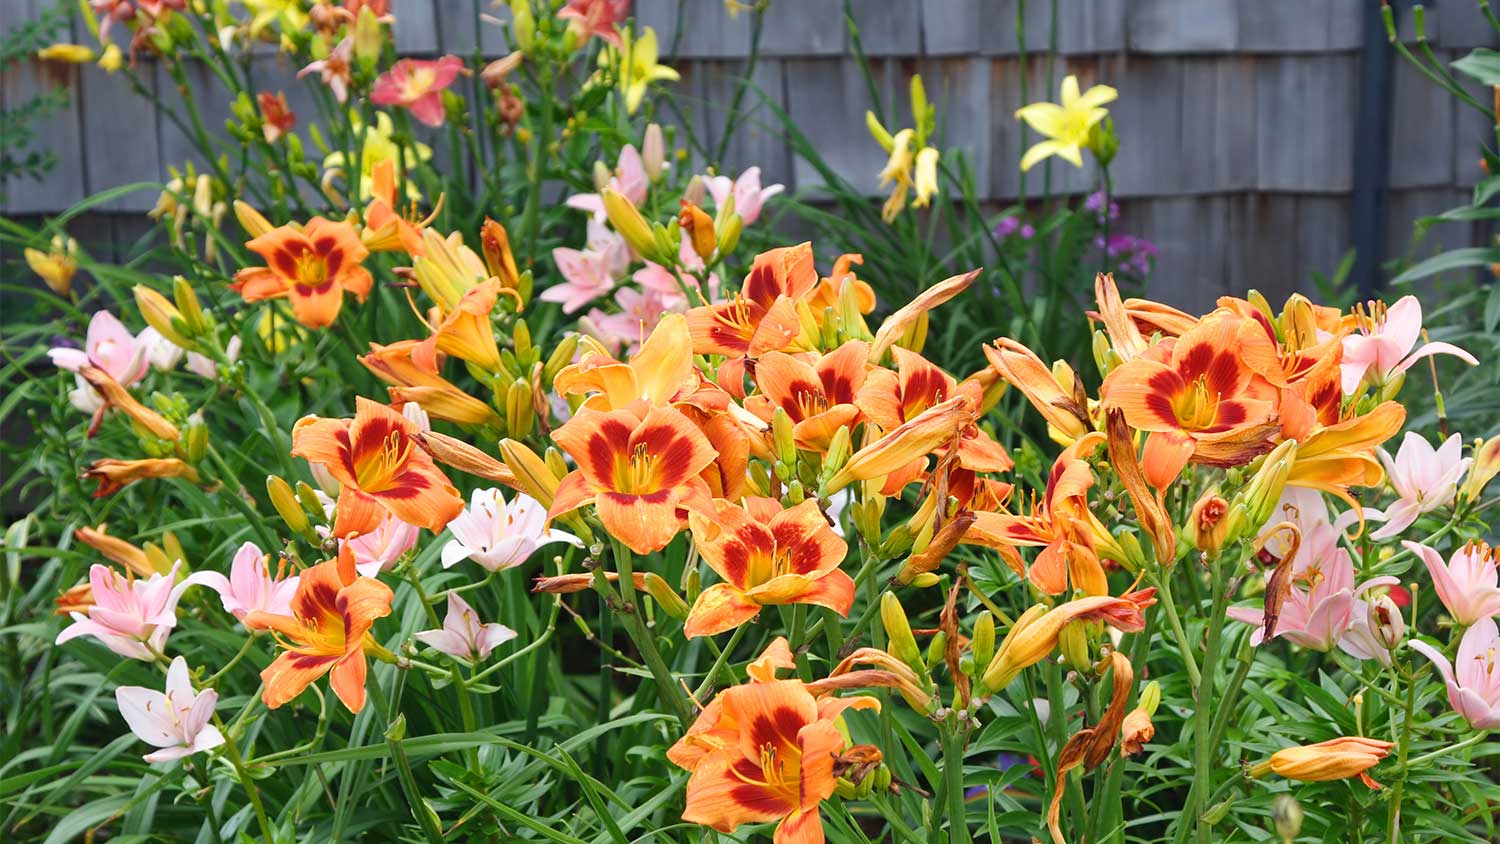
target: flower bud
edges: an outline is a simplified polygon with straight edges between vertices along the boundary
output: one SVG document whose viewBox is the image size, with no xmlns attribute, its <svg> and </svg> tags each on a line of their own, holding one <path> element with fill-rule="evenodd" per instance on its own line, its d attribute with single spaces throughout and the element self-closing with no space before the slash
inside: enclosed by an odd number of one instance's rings
<svg viewBox="0 0 1500 844">
<path fill-rule="evenodd" d="M 546 507 L 550 508 L 560 482 L 560 478 L 547 463 L 526 445 L 513 439 L 502 439 L 499 446 L 502 460 L 514 475 L 518 486 L 530 496 Z"/>
<path fill-rule="evenodd" d="M 1202 495 L 1194 505 L 1190 518 L 1188 528 L 1196 548 L 1207 553 L 1211 556 L 1217 556 L 1222 547 L 1230 521 L 1227 517 L 1229 510 L 1229 503 L 1219 495 L 1215 489 L 1210 489 Z"/>
<path fill-rule="evenodd" d="M 706 188 L 702 176 L 696 174 L 689 180 L 681 198 L 696 205 L 702 205 L 706 192 Z M 732 195 L 727 201 L 732 202 Z"/>
<path fill-rule="evenodd" d="M 546 361 L 542 371 L 542 383 L 550 387 L 558 373 L 565 367 L 571 363 L 580 342 L 578 334 L 569 334 L 560 341 Z"/>
<path fill-rule="evenodd" d="M 880 610 L 883 625 L 889 640 L 888 651 L 920 674 L 926 674 L 926 669 L 922 654 L 915 640 L 905 611 L 896 595 L 888 591 L 882 595 Z"/>
<path fill-rule="evenodd" d="M 505 417 L 507 431 L 512 439 L 522 439 L 530 434 L 536 419 L 536 415 L 532 400 L 532 392 L 529 382 L 518 378 L 511 383 L 505 394 Z"/>
<path fill-rule="evenodd" d="M 51 250 L 47 252 L 31 248 L 24 249 L 23 254 L 28 265 L 47 285 L 53 292 L 60 296 L 66 296 L 71 289 L 71 281 L 77 270 L 77 262 L 73 255 L 76 248 L 76 242 L 59 234 L 51 240 Z"/>
<path fill-rule="evenodd" d="M 614 189 L 606 187 L 600 192 L 608 219 L 614 229 L 639 254 L 646 258 L 651 259 L 658 257 L 656 238 L 651 227 L 630 200 Z"/>
<path fill-rule="evenodd" d="M 1311 745 L 1285 748 L 1272 755 L 1267 761 L 1251 766 L 1248 773 L 1252 777 L 1260 777 L 1272 772 L 1290 779 L 1308 782 L 1325 781 L 1358 776 L 1369 788 L 1376 789 L 1381 787 L 1366 772 L 1386 757 L 1394 743 L 1375 739 L 1356 736 L 1338 738 Z"/>
<path fill-rule="evenodd" d="M 731 254 L 737 246 L 744 227 L 743 217 L 736 213 L 731 213 L 724 220 L 719 229 L 717 244 L 719 255 L 723 256 Z"/>
<path fill-rule="evenodd" d="M 993 657 L 995 645 L 995 626 L 994 617 L 987 609 L 980 612 L 974 624 L 970 645 L 970 649 L 977 664 L 981 666 L 987 666 Z"/>
<path fill-rule="evenodd" d="M 645 591 L 652 596 L 666 613 L 673 618 L 680 620 L 685 619 L 689 613 L 690 607 L 664 579 L 655 573 L 645 573 Z"/>
<path fill-rule="evenodd" d="M 247 234 L 252 238 L 258 237 L 275 229 L 270 222 L 254 208 L 242 200 L 235 200 L 232 205 L 233 210 L 238 221 Z"/>
<path fill-rule="evenodd" d="M 189 463 L 196 464 L 201 462 L 206 455 L 208 443 L 208 429 L 201 414 L 195 413 L 188 417 L 183 433 L 183 442 L 184 455 Z"/>
<path fill-rule="evenodd" d="M 650 181 L 655 182 L 659 180 L 664 170 L 664 146 L 663 133 L 659 124 L 652 122 L 646 127 L 641 150 L 643 167 Z"/>
<path fill-rule="evenodd" d="M 1381 595 L 1368 604 L 1368 627 L 1376 641 L 1388 650 L 1395 650 L 1405 637 L 1406 627 L 1400 608 L 1389 595 Z"/>
<path fill-rule="evenodd" d="M 1092 664 L 1090 657 L 1090 645 L 1086 622 L 1071 622 L 1063 627 L 1058 637 L 1058 647 L 1067 665 L 1080 672 L 1088 671 Z"/>
<path fill-rule="evenodd" d="M 1483 441 L 1479 441 L 1475 448 L 1469 472 L 1459 492 L 1460 501 L 1477 501 L 1482 495 L 1486 486 L 1500 471 L 1500 435 Z"/>
<path fill-rule="evenodd" d="M 118 71 L 123 63 L 123 54 L 118 45 L 111 43 L 106 45 L 97 63 L 100 68 L 112 74 Z"/>
<path fill-rule="evenodd" d="M 797 459 L 797 452 L 794 435 L 794 425 L 789 415 L 784 408 L 777 406 L 773 412 L 772 427 L 774 451 L 777 461 L 788 468 L 788 473 L 795 470 Z"/>
<path fill-rule="evenodd" d="M 174 277 L 173 293 L 177 308 L 181 316 L 189 337 L 201 336 L 209 331 L 211 325 L 190 283 L 181 275 Z"/>
<path fill-rule="evenodd" d="M 501 223 L 487 217 L 481 231 L 481 245 L 487 272 L 500 281 L 502 288 L 516 290 L 520 283 L 520 275 L 511 248 L 507 231 Z"/>
<path fill-rule="evenodd" d="M 267 493 L 274 507 L 292 533 L 304 536 L 310 532 L 310 524 L 307 513 L 288 482 L 276 475 L 268 475 L 266 481 Z"/>
<path fill-rule="evenodd" d="M 146 322 L 165 338 L 176 345 L 188 349 L 197 348 L 195 344 L 184 335 L 185 324 L 181 313 L 165 296 L 153 289 L 144 285 L 136 285 L 133 289 L 136 304 Z"/>
<path fill-rule="evenodd" d="M 1237 504 L 1245 507 L 1242 519 L 1237 515 L 1226 529 L 1225 544 L 1259 532 L 1273 514 L 1296 458 L 1298 446 L 1296 440 L 1287 440 L 1266 455 L 1259 469 L 1249 483 L 1236 494 L 1231 505 L 1232 510 Z"/>
<path fill-rule="evenodd" d="M 712 217 L 696 205 L 683 200 L 677 222 L 684 234 L 688 236 L 695 252 L 698 256 L 706 261 L 711 261 L 717 244 Z"/>
<path fill-rule="evenodd" d="M 56 43 L 37 51 L 36 56 L 39 60 L 76 64 L 86 63 L 94 60 L 95 56 L 94 50 L 88 46 L 65 43 Z"/>
<path fill-rule="evenodd" d="M 1285 842 L 1292 842 L 1299 834 L 1302 826 L 1304 814 L 1297 800 L 1291 794 L 1280 794 L 1272 801 L 1271 814 L 1274 827 L 1277 834 Z"/>
<path fill-rule="evenodd" d="M 916 575 L 912 580 L 910 585 L 916 588 L 926 589 L 936 586 L 942 581 L 938 575 L 928 572 Z"/>
<path fill-rule="evenodd" d="M 305 513 L 317 516 L 321 523 L 326 522 L 327 516 L 324 510 L 323 503 L 318 496 L 318 491 L 311 485 L 303 481 L 298 481 L 295 487 L 296 496 Z M 312 466 L 321 468 L 319 463 Z M 335 495 L 338 490 L 334 489 Z"/>
<path fill-rule="evenodd" d="M 1087 146 L 1094 154 L 1102 166 L 1107 167 L 1112 161 L 1119 149 L 1119 140 L 1114 128 L 1113 120 L 1107 116 L 1088 131 Z"/>
<path fill-rule="evenodd" d="M 940 630 L 930 639 L 925 658 L 925 667 L 929 671 L 944 662 L 947 642 L 947 633 Z"/>
<path fill-rule="evenodd" d="M 494 90 L 504 84 L 506 78 L 519 67 L 524 58 L 524 54 L 519 49 L 499 59 L 490 62 L 484 66 L 480 73 L 481 79 L 489 89 Z"/>
<path fill-rule="evenodd" d="M 843 425 L 832 435 L 820 472 L 820 481 L 825 481 L 840 469 L 847 461 L 852 452 L 851 436 L 849 427 Z"/>
</svg>

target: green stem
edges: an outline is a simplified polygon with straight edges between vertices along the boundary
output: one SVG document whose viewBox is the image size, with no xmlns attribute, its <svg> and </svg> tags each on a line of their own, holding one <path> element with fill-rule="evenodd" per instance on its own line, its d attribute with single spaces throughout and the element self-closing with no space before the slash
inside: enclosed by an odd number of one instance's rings
<svg viewBox="0 0 1500 844">
<path fill-rule="evenodd" d="M 713 688 L 718 676 L 728 662 L 730 655 L 736 648 L 746 631 L 748 625 L 742 624 L 734 630 L 728 642 L 720 652 L 717 659 L 708 671 L 699 687 L 694 693 L 694 697 L 701 702 L 706 694 Z"/>
<path fill-rule="evenodd" d="M 248 773 L 236 742 L 223 721 L 215 713 L 214 720 L 224 738 L 224 751 L 242 785 L 247 792 L 266 844 L 275 844 L 275 836 L 257 788 L 253 780 Z"/>
<path fill-rule="evenodd" d="M 691 713 L 685 698 L 685 692 L 674 684 L 671 674 L 657 647 L 653 636 L 645 626 L 639 613 L 634 585 L 631 552 L 618 539 L 611 537 L 619 580 L 619 597 L 623 601 L 622 614 L 625 618 L 627 631 L 639 650 L 657 686 L 662 701 L 671 708 L 685 730 L 691 722 Z M 615 595 L 601 569 L 595 571 L 595 587 L 606 601 Z"/>
<path fill-rule="evenodd" d="M 1201 674 L 1196 659 L 1193 655 L 1191 646 L 1177 611 L 1170 588 L 1171 572 L 1167 571 L 1165 577 L 1148 576 L 1161 592 L 1161 605 L 1167 617 L 1169 625 L 1180 652 L 1192 686 L 1196 689 L 1201 682 Z"/>
<path fill-rule="evenodd" d="M 1407 685 L 1403 713 L 1403 721 L 1398 743 L 1398 767 L 1401 771 L 1400 778 L 1392 785 L 1389 809 L 1388 828 L 1390 844 L 1399 844 L 1400 838 L 1401 803 L 1408 771 L 1408 760 L 1410 749 L 1412 715 L 1415 707 L 1416 679 L 1408 673 L 1402 672 Z"/>
<path fill-rule="evenodd" d="M 1191 812 L 1184 812 L 1184 818 L 1192 818 L 1200 844 L 1207 844 L 1211 830 L 1209 825 L 1201 822 L 1199 816 L 1206 805 L 1201 796 L 1213 793 L 1213 762 L 1216 755 L 1216 748 L 1211 740 L 1212 720 L 1215 712 L 1214 687 L 1227 595 L 1223 574 L 1223 560 L 1214 564 L 1211 573 L 1211 610 L 1201 681 L 1195 689 L 1196 702 L 1194 734 L 1194 757 L 1195 775 L 1193 789 L 1190 794 Z M 1197 802 L 1191 802 L 1193 794 L 1199 795 Z"/>
<path fill-rule="evenodd" d="M 247 636 L 245 642 L 235 656 L 218 671 L 204 681 L 203 686 L 210 688 L 215 687 L 219 680 L 240 662 L 248 653 L 255 644 L 257 636 Z"/>
<path fill-rule="evenodd" d="M 941 730 L 941 740 L 943 756 L 943 777 L 950 844 L 969 844 L 969 833 L 966 820 L 964 794 L 964 758 L 966 746 L 966 736 L 961 726 L 956 723 L 956 715 L 950 715 L 949 721 L 944 723 Z"/>
</svg>

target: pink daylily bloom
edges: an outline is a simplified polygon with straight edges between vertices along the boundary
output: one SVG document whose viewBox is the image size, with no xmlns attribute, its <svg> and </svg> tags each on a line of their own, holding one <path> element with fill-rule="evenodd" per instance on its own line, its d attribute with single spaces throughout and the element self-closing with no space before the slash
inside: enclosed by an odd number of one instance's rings
<svg viewBox="0 0 1500 844">
<path fill-rule="evenodd" d="M 1291 583 L 1272 637 L 1284 637 L 1302 647 L 1325 652 L 1337 646 L 1359 659 L 1378 657 L 1365 648 L 1359 632 L 1348 635 L 1367 616 L 1367 607 L 1361 596 L 1373 587 L 1397 585 L 1397 577 L 1372 578 L 1356 586 L 1354 567 L 1349 552 L 1339 544 L 1339 532 L 1326 517 L 1326 507 L 1314 493 L 1316 500 L 1305 500 L 1292 515 L 1301 532 L 1300 547 L 1292 563 Z M 1257 626 L 1250 641 L 1257 646 L 1264 642 L 1264 610 L 1251 607 L 1230 607 L 1227 612 L 1231 619 Z"/>
<path fill-rule="evenodd" d="M 1413 347 L 1421 337 L 1422 321 L 1421 305 L 1415 296 L 1407 295 L 1382 312 L 1379 305 L 1372 307 L 1372 313 L 1360 321 L 1360 330 L 1343 338 L 1341 367 L 1342 385 L 1346 395 L 1352 395 L 1364 380 L 1378 386 L 1403 373 L 1417 361 L 1434 354 L 1449 354 L 1476 366 L 1478 361 L 1467 351 L 1446 342 L 1427 343 L 1413 353 Z"/>
<path fill-rule="evenodd" d="M 557 13 L 557 17 L 570 20 L 569 26 L 580 34 L 580 41 L 597 36 L 616 46 L 621 46 L 621 38 L 615 27 L 628 19 L 630 12 L 630 0 L 568 0 L 567 4 Z"/>
<path fill-rule="evenodd" d="M 420 529 L 387 513 L 374 531 L 341 541 L 341 545 L 347 545 L 353 557 L 359 574 L 368 577 L 373 577 L 394 567 L 401 557 L 416 544 Z"/>
<path fill-rule="evenodd" d="M 380 105 L 396 105 L 408 109 L 415 118 L 428 126 L 437 127 L 444 123 L 445 115 L 440 92 L 449 86 L 464 69 L 463 61 L 456 56 L 448 55 L 435 60 L 401 59 L 389 70 L 376 79 L 371 94 L 371 102 Z"/>
<path fill-rule="evenodd" d="M 638 349 L 644 337 L 648 336 L 669 310 L 661 294 L 651 289 L 638 291 L 631 288 L 622 288 L 615 294 L 615 301 L 623 309 L 618 313 L 608 314 L 596 309 L 590 312 L 588 325 L 593 327 L 601 340 L 608 346 L 624 346 L 631 355 Z M 588 328 L 580 322 L 580 328 Z"/>
<path fill-rule="evenodd" d="M 441 550 L 441 563 L 446 569 L 465 559 L 470 559 L 490 571 L 498 571 L 521 565 L 541 546 L 557 542 L 564 542 L 581 547 L 582 541 L 568 532 L 547 528 L 547 509 L 531 497 L 518 493 L 507 503 L 499 488 L 477 489 L 472 493 L 469 506 L 446 527 L 453 537 Z"/>
<path fill-rule="evenodd" d="M 516 637 L 517 633 L 506 626 L 496 623 L 481 623 L 474 609 L 456 593 L 448 592 L 448 607 L 442 628 L 413 633 L 415 639 L 453 657 L 473 661 L 486 659 L 496 647 Z"/>
<path fill-rule="evenodd" d="M 591 301 L 609 292 L 614 287 L 615 279 L 610 271 L 610 260 L 607 254 L 590 250 L 581 250 L 559 247 L 553 249 L 552 255 L 557 266 L 564 279 L 564 283 L 551 286 L 542 291 L 539 298 L 544 301 L 561 303 L 565 313 L 573 313 Z"/>
<path fill-rule="evenodd" d="M 47 354 L 58 368 L 76 372 L 85 366 L 92 365 L 104 371 L 123 386 L 131 386 L 143 378 L 149 365 L 143 345 L 139 344 L 136 337 L 111 313 L 102 310 L 94 313 L 90 320 L 84 349 L 52 348 Z"/>
<path fill-rule="evenodd" d="M 1430 660 L 1439 670 L 1447 687 L 1450 705 L 1476 730 L 1500 730 L 1500 627 L 1492 617 L 1475 622 L 1466 630 L 1459 644 L 1456 664 L 1451 663 L 1440 651 L 1424 642 L 1413 640 L 1411 646 Z"/>
<path fill-rule="evenodd" d="M 348 87 L 352 77 L 353 39 L 351 35 L 343 39 L 333 48 L 325 59 L 312 62 L 301 69 L 297 75 L 299 79 L 311 73 L 318 73 L 322 81 L 330 90 L 340 104 L 346 103 L 348 95 Z"/>
<path fill-rule="evenodd" d="M 194 693 L 186 662 L 182 656 L 173 659 L 167 674 L 164 692 L 137 686 L 120 686 L 115 693 L 120 712 L 135 735 L 143 741 L 161 749 L 145 755 L 143 759 L 149 763 L 174 760 L 223 745 L 225 740 L 219 730 L 210 723 L 217 701 L 217 692 L 210 688 Z"/>
<path fill-rule="evenodd" d="M 1407 541 L 1402 544 L 1423 561 L 1428 570 L 1439 598 L 1454 620 L 1463 626 L 1471 625 L 1481 620 L 1500 615 L 1500 577 L 1495 550 L 1485 543 L 1470 542 L 1455 552 L 1446 564 L 1437 550 L 1423 544 Z"/>
<path fill-rule="evenodd" d="M 722 208 L 727 199 L 733 195 L 734 202 L 733 211 L 738 214 L 746 225 L 752 224 L 759 216 L 765 202 L 772 197 L 785 191 L 784 185 L 776 184 L 761 188 L 761 169 L 757 166 L 752 166 L 744 171 L 737 179 L 732 180 L 728 177 L 721 175 L 705 179 L 707 188 L 714 199 L 716 206 Z"/>
<path fill-rule="evenodd" d="M 165 372 L 174 370 L 183 358 L 184 350 L 163 336 L 153 328 L 149 326 L 136 336 L 136 341 L 150 367 L 155 370 Z"/>
<path fill-rule="evenodd" d="M 224 609 L 242 621 L 252 612 L 264 612 L 276 615 L 292 615 L 291 602 L 301 579 L 298 575 L 279 579 L 270 571 L 268 555 L 252 542 L 245 542 L 237 551 L 232 561 L 229 577 L 210 571 L 195 572 L 184 581 L 184 585 L 203 585 L 218 593 Z"/>
<path fill-rule="evenodd" d="M 124 576 L 101 564 L 94 564 L 90 570 L 90 583 L 94 601 L 86 613 L 72 612 L 73 623 L 62 631 L 54 642 L 60 644 L 81 636 L 93 636 L 115 653 L 128 658 L 152 662 L 161 654 L 166 638 L 177 621 L 175 613 L 176 605 L 186 584 L 176 584 L 179 563 L 174 563 L 170 572 L 145 579 Z"/>
<path fill-rule="evenodd" d="M 1436 451 L 1420 434 L 1408 431 L 1405 435 L 1394 459 L 1384 448 L 1378 448 L 1378 456 L 1399 499 L 1383 512 L 1367 511 L 1367 517 L 1382 519 L 1386 524 L 1371 534 L 1371 540 L 1382 541 L 1397 536 L 1411 525 L 1421 515 L 1448 505 L 1454 498 L 1459 484 L 1473 460 L 1462 456 L 1462 435 L 1453 433 Z"/>
<path fill-rule="evenodd" d="M 621 151 L 616 167 L 604 187 L 608 187 L 620 193 L 638 207 L 645 201 L 650 181 L 642 156 L 633 145 L 627 144 Z M 572 195 L 565 202 L 566 206 L 589 212 L 594 220 L 602 223 L 607 219 L 601 194 L 597 193 Z"/>
</svg>

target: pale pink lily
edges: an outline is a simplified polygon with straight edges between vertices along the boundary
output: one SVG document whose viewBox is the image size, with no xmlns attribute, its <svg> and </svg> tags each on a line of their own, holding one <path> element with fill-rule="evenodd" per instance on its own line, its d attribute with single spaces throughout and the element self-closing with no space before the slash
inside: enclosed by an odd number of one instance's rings
<svg viewBox="0 0 1500 844">
<path fill-rule="evenodd" d="M 132 333 L 111 313 L 102 310 L 94 313 L 88 326 L 84 350 L 62 347 L 50 349 L 48 355 L 56 366 L 75 373 L 85 366 L 92 365 L 104 371 L 123 386 L 133 385 L 144 377 L 149 364 L 145 355 L 146 350 Z"/>
<path fill-rule="evenodd" d="M 1492 617 L 1480 620 L 1469 627 L 1459 642 L 1456 665 L 1450 662 L 1440 651 L 1424 642 L 1412 640 L 1410 646 L 1425 656 L 1439 669 L 1447 687 L 1450 705 L 1476 730 L 1500 730 L 1500 627 Z"/>
<path fill-rule="evenodd" d="M 176 584 L 179 563 L 174 563 L 170 572 L 145 579 L 122 576 L 105 565 L 96 564 L 91 567 L 89 577 L 94 603 L 86 613 L 71 612 L 73 623 L 62 631 L 54 642 L 60 644 L 81 636 L 93 636 L 112 651 L 124 657 L 154 662 L 161 655 L 166 638 L 177 621 L 174 609 L 186 584 Z"/>
<path fill-rule="evenodd" d="M 395 105 L 408 109 L 415 118 L 428 126 L 437 127 L 444 123 L 445 113 L 441 99 L 441 91 L 449 86 L 465 68 L 458 56 L 448 55 L 435 60 L 401 59 L 389 70 L 376 79 L 371 94 L 371 102 L 380 105 Z"/>
<path fill-rule="evenodd" d="M 564 283 L 551 286 L 542 291 L 539 298 L 544 301 L 561 303 L 565 313 L 572 313 L 613 289 L 616 280 L 610 271 L 610 258 L 607 254 L 591 250 L 581 250 L 559 247 L 553 249 L 552 255 L 560 273 L 564 279 Z"/>
<path fill-rule="evenodd" d="M 761 187 L 761 168 L 752 165 L 734 180 L 722 175 L 710 177 L 705 180 L 707 188 L 714 199 L 716 206 L 722 208 L 731 195 L 734 201 L 733 211 L 740 216 L 745 225 L 750 225 L 758 218 L 765 202 L 772 197 L 785 191 L 784 185 L 777 184 Z"/>
<path fill-rule="evenodd" d="M 297 75 L 299 79 L 311 73 L 319 73 L 322 82 L 330 89 L 339 104 L 345 104 L 348 96 L 348 88 L 351 78 L 354 41 L 352 36 L 343 38 L 331 51 L 325 59 L 311 62 L 300 70 Z"/>
<path fill-rule="evenodd" d="M 618 47 L 621 43 L 621 38 L 615 27 L 629 18 L 630 0 L 568 0 L 565 6 L 557 12 L 557 17 L 569 20 L 569 27 L 579 34 L 581 41 L 596 36 Z"/>
<path fill-rule="evenodd" d="M 1423 358 L 1439 353 L 1455 356 L 1474 366 L 1479 362 L 1467 351 L 1446 342 L 1427 343 L 1413 353 L 1413 347 L 1421 337 L 1422 323 L 1422 308 L 1415 296 L 1407 295 L 1382 312 L 1378 304 L 1360 319 L 1359 331 L 1343 338 L 1341 367 L 1342 385 L 1346 396 L 1355 393 L 1363 380 L 1378 386 L 1383 385 Z"/>
<path fill-rule="evenodd" d="M 245 542 L 237 551 L 231 564 L 229 577 L 210 571 L 195 572 L 184 581 L 184 585 L 200 585 L 208 587 L 218 594 L 223 608 L 242 621 L 252 612 L 264 612 L 277 615 L 292 615 L 291 602 L 301 579 L 297 576 L 278 579 L 269 569 L 269 557 L 254 542 Z"/>
<path fill-rule="evenodd" d="M 174 370 L 183 358 L 184 350 L 164 337 L 152 327 L 148 326 L 136 338 L 136 343 L 141 349 L 146 360 L 152 369 L 165 372 Z"/>
<path fill-rule="evenodd" d="M 589 326 L 593 327 L 599 339 L 611 347 L 624 346 L 632 355 L 644 338 L 648 336 L 669 310 L 661 293 L 651 289 L 639 291 L 629 288 L 622 288 L 615 294 L 615 301 L 623 309 L 618 313 L 608 314 L 597 309 L 590 312 L 588 323 L 580 322 L 580 328 L 586 332 Z"/>
<path fill-rule="evenodd" d="M 444 569 L 469 558 L 489 571 L 499 571 L 521 565 L 541 546 L 557 542 L 564 542 L 581 547 L 581 540 L 569 533 L 547 528 L 547 509 L 530 496 L 518 493 L 508 503 L 499 488 L 477 489 L 472 493 L 469 506 L 446 527 L 453 537 L 441 550 L 441 561 Z"/>
<path fill-rule="evenodd" d="M 206 379 L 213 380 L 218 377 L 217 364 L 209 357 L 193 352 L 188 352 L 186 366 L 188 370 Z M 239 335 L 235 335 L 227 343 L 224 350 L 227 359 L 232 363 L 236 361 L 242 349 L 243 341 Z"/>
<path fill-rule="evenodd" d="M 1355 586 L 1353 563 L 1348 551 L 1338 543 L 1338 533 L 1328 521 L 1310 521 L 1303 526 L 1300 547 L 1292 564 L 1291 583 L 1272 637 L 1283 637 L 1303 647 L 1325 652 L 1337 645 L 1352 655 L 1363 659 L 1372 656 L 1361 645 L 1358 632 L 1352 639 L 1345 635 L 1368 614 L 1361 596 L 1371 588 L 1398 584 L 1395 577 L 1376 577 Z M 1264 611 L 1254 607 L 1230 607 L 1227 613 L 1234 620 L 1257 626 L 1250 642 L 1258 647 L 1264 640 Z"/>
<path fill-rule="evenodd" d="M 368 577 L 374 577 L 379 573 L 393 568 L 400 558 L 417 543 L 420 528 L 402 521 L 387 513 L 374 531 L 341 541 L 341 545 L 347 545 L 353 557 L 359 574 Z"/>
<path fill-rule="evenodd" d="M 164 692 L 137 686 L 120 686 L 115 693 L 120 712 L 134 734 L 143 741 L 160 749 L 142 757 L 149 763 L 174 760 L 223 745 L 225 740 L 219 730 L 210 723 L 217 701 L 217 693 L 212 688 L 194 692 L 187 665 L 182 656 L 173 659 L 167 673 Z"/>
<path fill-rule="evenodd" d="M 645 201 L 650 181 L 642 156 L 633 145 L 627 144 L 621 151 L 615 168 L 605 183 L 597 187 L 608 187 L 620 193 L 638 207 Z M 591 213 L 593 220 L 603 223 L 607 218 L 601 194 L 597 193 L 571 195 L 565 202 L 566 206 Z"/>
<path fill-rule="evenodd" d="M 1485 543 L 1470 542 L 1455 552 L 1446 564 L 1437 550 L 1420 543 L 1406 541 L 1402 544 L 1425 563 L 1439 598 L 1458 625 L 1467 626 L 1500 614 L 1500 579 L 1495 550 Z"/>
<path fill-rule="evenodd" d="M 1388 478 L 1398 495 L 1398 500 L 1384 511 L 1366 511 L 1367 517 L 1384 520 L 1385 524 L 1370 535 L 1372 540 L 1381 541 L 1398 536 L 1423 514 L 1450 504 L 1473 458 L 1462 457 L 1462 435 L 1453 433 L 1436 451 L 1420 434 L 1408 431 L 1405 435 L 1394 459 L 1384 448 L 1378 448 L 1378 456 L 1385 468 Z"/>
<path fill-rule="evenodd" d="M 691 299 L 683 293 L 685 288 L 691 291 L 702 291 L 702 286 L 698 277 L 687 273 L 701 274 L 705 267 L 703 260 L 692 248 L 690 238 L 683 238 L 680 247 L 678 264 L 688 272 L 679 276 L 660 264 L 646 260 L 644 267 L 633 274 L 632 279 L 645 290 L 658 294 L 665 309 L 669 311 L 681 311 L 692 305 L 700 304 L 695 293 Z M 713 302 L 717 299 L 720 283 L 716 273 L 708 273 L 707 299 Z"/>
<path fill-rule="evenodd" d="M 473 661 L 486 659 L 496 647 L 516 637 L 517 633 L 506 626 L 496 623 L 481 623 L 474 609 L 456 593 L 449 592 L 447 611 L 442 628 L 413 633 L 415 639 L 453 657 Z"/>
</svg>

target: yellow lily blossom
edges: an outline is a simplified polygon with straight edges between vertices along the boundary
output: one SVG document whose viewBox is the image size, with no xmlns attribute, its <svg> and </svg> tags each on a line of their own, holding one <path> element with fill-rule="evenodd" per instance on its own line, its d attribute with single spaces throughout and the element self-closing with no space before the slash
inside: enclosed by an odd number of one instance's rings
<svg viewBox="0 0 1500 844">
<path fill-rule="evenodd" d="M 114 73 L 118 71 L 122 65 L 123 59 L 122 50 L 115 44 L 111 43 L 105 47 L 97 62 L 98 66 L 109 73 Z"/>
<path fill-rule="evenodd" d="M 1047 102 L 1033 103 L 1018 110 L 1015 115 L 1047 138 L 1028 149 L 1021 161 L 1021 169 L 1025 171 L 1050 156 L 1056 155 L 1080 168 L 1083 164 L 1081 150 L 1087 143 L 1090 129 L 1105 118 L 1109 112 L 1103 106 L 1118 97 L 1116 88 L 1104 85 L 1095 85 L 1080 95 L 1077 77 L 1070 74 L 1061 83 L 1061 104 Z"/>
<path fill-rule="evenodd" d="M 883 126 L 873 112 L 866 111 L 866 125 L 872 136 L 889 154 L 889 159 L 879 175 L 881 186 L 892 185 L 892 191 L 882 209 L 882 220 L 891 222 L 906 205 L 908 194 L 914 186 L 916 193 L 913 207 L 927 207 L 938 190 L 937 168 L 941 155 L 939 150 L 926 144 L 936 118 L 928 102 L 920 75 L 915 75 L 910 82 L 914 128 L 901 129 L 893 135 Z"/>
<path fill-rule="evenodd" d="M 620 30 L 621 46 L 606 48 L 600 55 L 600 65 L 613 70 L 617 84 L 624 96 L 628 113 L 633 114 L 637 111 L 650 83 L 658 80 L 677 81 L 680 77 L 676 69 L 658 63 L 659 51 L 657 35 L 652 27 L 645 27 L 637 37 L 628 30 Z"/>
<path fill-rule="evenodd" d="M 77 246 L 75 240 L 58 235 L 53 238 L 49 252 L 31 248 L 24 248 L 23 254 L 28 265 L 48 286 L 52 291 L 61 296 L 65 296 L 71 288 L 72 279 L 77 269 L 77 262 L 74 254 Z"/>
<path fill-rule="evenodd" d="M 938 192 L 937 173 L 937 167 L 940 157 L 940 153 L 936 148 L 928 146 L 922 149 L 916 154 L 915 175 L 914 182 L 916 197 L 912 204 L 916 207 L 927 207 L 932 197 Z"/>
<path fill-rule="evenodd" d="M 391 117 L 386 112 L 377 112 L 375 122 L 364 134 L 364 141 L 359 160 L 361 175 L 359 180 L 361 200 L 367 201 L 371 198 L 374 184 L 373 173 L 376 165 L 381 162 L 396 159 L 403 149 L 393 141 L 394 125 Z M 415 142 L 405 148 L 404 160 L 400 162 L 402 170 L 411 171 L 421 162 L 431 158 L 432 150 L 427 144 Z M 345 154 L 337 149 L 324 159 L 323 166 L 324 171 L 343 171 L 345 166 Z M 420 193 L 412 179 L 407 179 L 405 183 L 407 198 L 414 201 L 420 198 Z M 362 122 L 354 111 L 350 113 L 351 131 L 356 137 L 361 133 Z"/>
</svg>

